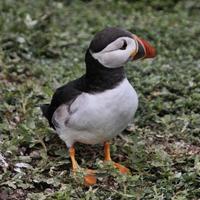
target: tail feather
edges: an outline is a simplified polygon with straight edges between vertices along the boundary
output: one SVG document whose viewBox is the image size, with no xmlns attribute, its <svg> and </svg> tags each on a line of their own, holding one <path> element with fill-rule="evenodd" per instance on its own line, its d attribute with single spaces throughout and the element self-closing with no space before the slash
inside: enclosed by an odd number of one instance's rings
<svg viewBox="0 0 200 200">
<path fill-rule="evenodd" d="M 40 105 L 40 108 L 44 116 L 48 119 L 48 113 L 49 105 L 51 104 L 44 104 Z"/>
</svg>

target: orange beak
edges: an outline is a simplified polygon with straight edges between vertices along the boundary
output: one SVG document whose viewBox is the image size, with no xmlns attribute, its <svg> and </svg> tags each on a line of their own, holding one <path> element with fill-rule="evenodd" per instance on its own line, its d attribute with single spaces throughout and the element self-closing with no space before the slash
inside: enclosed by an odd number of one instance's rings
<svg viewBox="0 0 200 200">
<path fill-rule="evenodd" d="M 148 58 L 154 58 L 156 55 L 156 49 L 151 45 L 146 40 L 142 39 L 135 35 L 133 35 L 133 37 L 137 42 L 138 46 L 137 50 L 131 53 L 131 56 L 133 60 Z"/>
</svg>

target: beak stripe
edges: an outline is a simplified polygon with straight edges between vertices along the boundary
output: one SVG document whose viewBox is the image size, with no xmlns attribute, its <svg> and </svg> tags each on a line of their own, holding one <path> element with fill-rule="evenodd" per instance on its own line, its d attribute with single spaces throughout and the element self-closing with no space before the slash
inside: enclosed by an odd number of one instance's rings
<svg viewBox="0 0 200 200">
<path fill-rule="evenodd" d="M 136 55 L 138 51 L 139 47 L 138 46 L 138 42 L 136 42 L 136 50 L 132 51 L 131 56 L 133 58 L 133 60 Z"/>
<path fill-rule="evenodd" d="M 132 53 L 131 52 L 131 56 L 133 59 L 134 60 L 148 58 L 152 58 L 156 56 L 156 52 L 155 48 L 150 45 L 146 40 L 140 38 L 136 35 L 133 34 L 133 38 L 134 38 L 136 42 L 137 40 L 137 48 L 136 52 Z"/>
</svg>

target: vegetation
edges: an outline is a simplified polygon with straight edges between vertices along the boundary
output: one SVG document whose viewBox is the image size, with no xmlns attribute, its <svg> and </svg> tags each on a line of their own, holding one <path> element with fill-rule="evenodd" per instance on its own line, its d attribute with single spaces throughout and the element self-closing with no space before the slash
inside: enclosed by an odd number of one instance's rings
<svg viewBox="0 0 200 200">
<path fill-rule="evenodd" d="M 55 200 L 80 199 L 125 199 L 184 200 L 188 199 L 195 200 L 200 199 L 200 63 L 199 55 L 200 49 L 200 31 L 199 14 L 200 4 L 198 0 L 182 1 L 162 0 L 120 1 L 115 0 L 101 1 L 70 1 L 42 0 L 44 1 L 24 0 L 19 1 L 11 0 L 0 0 L 0 7 L 0 199 Z M 102 165 L 103 153 L 101 145 L 91 146 L 77 143 L 77 160 L 82 167 L 96 168 L 103 173 L 98 175 L 98 184 L 89 188 L 82 184 L 81 174 L 73 177 L 70 172 L 70 162 L 65 145 L 48 126 L 47 122 L 42 116 L 39 105 L 50 101 L 51 96 L 57 87 L 83 74 L 85 69 L 84 62 L 84 54 L 93 35 L 106 26 L 119 26 L 129 30 L 148 40 L 157 48 L 158 56 L 152 61 L 147 60 L 136 63 L 130 63 L 126 68 L 128 77 L 139 95 L 140 103 L 131 132 L 126 132 L 112 141 L 112 155 L 113 159 L 129 167 L 131 171 L 131 175 L 121 175 L 109 165 Z"/>
</svg>

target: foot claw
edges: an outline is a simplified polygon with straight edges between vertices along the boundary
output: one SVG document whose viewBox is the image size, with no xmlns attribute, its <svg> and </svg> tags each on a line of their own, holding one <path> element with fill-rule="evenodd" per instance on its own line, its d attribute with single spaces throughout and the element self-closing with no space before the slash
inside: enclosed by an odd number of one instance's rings
<svg viewBox="0 0 200 200">
<path fill-rule="evenodd" d="M 123 174 L 127 174 L 131 171 L 129 169 L 122 165 L 118 163 L 114 163 L 114 166 Z"/>
<path fill-rule="evenodd" d="M 84 185 L 86 186 L 90 186 L 96 184 L 97 179 L 96 181 L 95 171 L 93 170 L 87 169 L 86 171 L 86 175 L 84 177 Z"/>
</svg>

